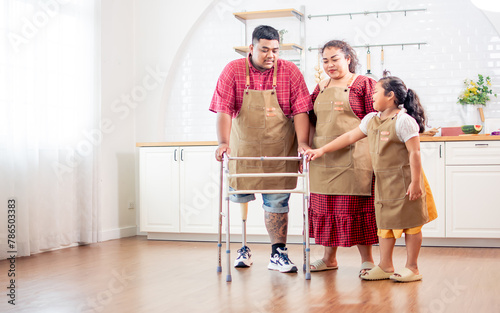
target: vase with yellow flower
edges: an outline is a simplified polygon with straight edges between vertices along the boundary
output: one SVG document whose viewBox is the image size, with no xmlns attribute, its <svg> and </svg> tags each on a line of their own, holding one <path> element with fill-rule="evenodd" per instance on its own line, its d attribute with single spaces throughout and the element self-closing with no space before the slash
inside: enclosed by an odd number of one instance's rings
<svg viewBox="0 0 500 313">
<path fill-rule="evenodd" d="M 458 98 L 458 103 L 462 105 L 462 111 L 465 125 L 481 124 L 485 121 L 483 108 L 490 99 L 490 95 L 497 97 L 497 94 L 493 94 L 491 87 L 491 80 L 489 76 L 485 77 L 479 73 L 477 81 L 466 79 L 464 82 L 464 90 Z"/>
</svg>

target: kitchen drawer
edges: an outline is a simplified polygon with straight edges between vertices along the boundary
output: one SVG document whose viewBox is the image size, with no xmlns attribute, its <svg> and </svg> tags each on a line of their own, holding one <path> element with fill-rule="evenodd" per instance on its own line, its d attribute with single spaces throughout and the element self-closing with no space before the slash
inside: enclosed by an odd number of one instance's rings
<svg viewBox="0 0 500 313">
<path fill-rule="evenodd" d="M 445 151 L 446 165 L 500 165 L 500 141 L 465 141 L 463 142 L 446 142 L 445 147 Z"/>
</svg>

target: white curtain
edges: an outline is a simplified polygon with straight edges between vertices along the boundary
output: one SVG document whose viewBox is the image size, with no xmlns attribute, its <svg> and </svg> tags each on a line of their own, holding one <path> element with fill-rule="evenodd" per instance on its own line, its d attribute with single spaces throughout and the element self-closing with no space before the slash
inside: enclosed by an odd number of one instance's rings
<svg viewBox="0 0 500 313">
<path fill-rule="evenodd" d="M 99 225 L 99 198 L 98 189 L 100 136 L 99 127 L 100 114 L 99 23 L 99 0 L 1 0 L 0 5 L 0 32 L 2 40 L 0 47 L 0 259 L 6 259 L 13 247 L 8 245 L 14 234 L 18 256 L 25 256 L 35 253 L 78 243 L 90 243 L 98 241 Z M 15 212 L 8 210 L 8 199 L 16 199 Z"/>
</svg>

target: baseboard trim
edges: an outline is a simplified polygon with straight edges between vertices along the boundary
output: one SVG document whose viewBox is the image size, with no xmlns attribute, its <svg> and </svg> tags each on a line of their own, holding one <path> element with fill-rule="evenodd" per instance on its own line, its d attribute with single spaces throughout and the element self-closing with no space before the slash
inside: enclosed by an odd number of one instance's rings
<svg viewBox="0 0 500 313">
<path fill-rule="evenodd" d="M 137 227 L 135 226 L 128 226 L 130 227 L 125 227 L 108 230 L 102 231 L 101 233 L 101 237 L 100 241 L 105 241 L 117 239 L 127 237 L 136 236 L 137 234 Z"/>
</svg>

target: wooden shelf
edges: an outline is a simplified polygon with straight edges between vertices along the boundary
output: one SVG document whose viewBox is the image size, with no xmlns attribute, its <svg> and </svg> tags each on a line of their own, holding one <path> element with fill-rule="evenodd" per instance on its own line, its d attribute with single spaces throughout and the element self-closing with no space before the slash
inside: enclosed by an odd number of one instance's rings
<svg viewBox="0 0 500 313">
<path fill-rule="evenodd" d="M 280 50 L 293 50 L 302 51 L 303 49 L 303 47 L 297 44 L 293 43 L 288 43 L 286 44 L 280 44 Z M 249 47 L 247 46 L 238 46 L 234 47 L 235 51 L 243 55 L 246 55 L 249 51 Z"/>
<path fill-rule="evenodd" d="M 280 9 L 278 10 L 269 10 L 259 11 L 245 12 L 241 12 L 233 13 L 235 17 L 241 20 L 259 19 L 270 18 L 292 17 L 296 17 L 300 20 L 304 14 L 294 9 Z"/>
</svg>

